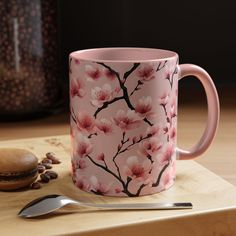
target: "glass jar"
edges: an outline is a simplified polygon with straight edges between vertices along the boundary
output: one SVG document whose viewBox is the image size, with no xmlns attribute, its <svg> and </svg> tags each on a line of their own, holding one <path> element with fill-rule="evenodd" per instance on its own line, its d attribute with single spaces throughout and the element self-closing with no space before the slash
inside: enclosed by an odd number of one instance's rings
<svg viewBox="0 0 236 236">
<path fill-rule="evenodd" d="M 56 0 L 1 0 L 0 3 L 0 119 L 11 119 L 28 118 L 34 115 L 41 115 L 53 112 L 58 109 L 61 99 L 61 88 L 59 74 L 59 52 L 57 18 L 58 13 Z"/>
</svg>

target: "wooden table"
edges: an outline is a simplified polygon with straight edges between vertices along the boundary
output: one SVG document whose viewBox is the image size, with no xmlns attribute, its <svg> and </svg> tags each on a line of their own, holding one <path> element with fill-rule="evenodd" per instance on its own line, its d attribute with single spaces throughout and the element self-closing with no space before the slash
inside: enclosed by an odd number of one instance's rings
<svg viewBox="0 0 236 236">
<path fill-rule="evenodd" d="M 192 210 L 170 211 L 143 211 L 139 214 L 135 212 L 109 212 L 85 211 L 80 214 L 58 214 L 53 218 L 27 221 L 18 219 L 16 215 L 18 209 L 30 200 L 52 190 L 57 193 L 69 195 L 94 202 L 126 202 L 130 199 L 103 198 L 81 192 L 75 193 L 74 187 L 69 178 L 69 172 L 62 166 L 56 167 L 60 173 L 60 185 L 52 183 L 39 191 L 15 193 L 0 193 L 0 207 L 1 211 L 0 228 L 4 235 L 13 235 L 13 231 L 20 235 L 25 235 L 28 229 L 36 235 L 141 235 L 146 234 L 175 235 L 177 231 L 183 235 L 203 236 L 228 235 L 236 235 L 236 188 L 216 175 L 192 161 L 179 161 L 178 166 L 177 179 L 175 185 L 168 191 L 155 195 L 134 199 L 138 202 L 173 200 L 178 201 L 186 201 L 190 199 L 196 207 Z M 19 147 L 23 145 L 42 156 L 45 151 L 44 145 L 48 143 L 52 146 L 61 158 L 69 155 L 69 140 L 67 135 L 59 137 L 64 145 L 54 145 L 50 138 L 21 140 L 17 141 L 12 139 L 64 134 L 69 134 L 68 117 L 62 114 L 57 116 L 38 120 L 0 125 L 1 140 L 10 140 L 0 142 L 0 147 L 8 145 Z M 197 160 L 201 164 L 236 186 L 236 164 L 235 153 L 236 128 L 235 123 L 236 111 L 229 109 L 223 109 L 218 134 L 210 150 Z M 179 114 L 178 141 L 181 147 L 188 147 L 193 144 L 201 134 L 206 116 L 206 110 L 200 108 L 180 107 Z M 67 157 L 66 165 L 69 170 L 69 162 Z M 12 224 L 16 225 L 11 228 Z"/>
</svg>

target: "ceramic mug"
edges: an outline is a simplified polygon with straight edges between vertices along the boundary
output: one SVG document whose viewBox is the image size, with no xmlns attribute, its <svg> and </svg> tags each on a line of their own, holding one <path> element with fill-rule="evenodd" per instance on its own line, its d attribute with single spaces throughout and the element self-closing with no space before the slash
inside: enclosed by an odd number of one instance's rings
<svg viewBox="0 0 236 236">
<path fill-rule="evenodd" d="M 72 165 L 73 181 L 78 188 L 91 193 L 112 196 L 126 196 L 130 197 L 153 194 L 167 189 L 173 185 L 176 173 L 176 159 L 183 160 L 195 158 L 204 152 L 210 145 L 215 135 L 219 119 L 219 104 L 217 92 L 212 80 L 206 71 L 196 65 L 188 64 L 178 65 L 178 54 L 167 50 L 140 48 L 100 48 L 72 52 L 69 59 L 70 79 L 71 136 L 72 144 Z M 204 133 L 196 145 L 189 150 L 181 150 L 176 146 L 177 124 L 178 80 L 189 75 L 196 76 L 201 82 L 206 92 L 208 105 L 208 119 Z"/>
</svg>

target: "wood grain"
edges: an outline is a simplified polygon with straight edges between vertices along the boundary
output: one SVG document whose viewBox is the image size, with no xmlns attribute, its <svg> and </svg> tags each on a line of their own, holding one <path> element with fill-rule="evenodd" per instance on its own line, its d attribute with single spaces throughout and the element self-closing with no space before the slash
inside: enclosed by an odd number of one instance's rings
<svg viewBox="0 0 236 236">
<path fill-rule="evenodd" d="M 167 191 L 158 194 L 142 197 L 134 198 L 102 197 L 80 191 L 73 185 L 70 175 L 70 150 L 69 135 L 50 137 L 20 140 L 2 141 L 0 147 L 6 147 L 25 148 L 31 151 L 41 158 L 49 151 L 53 151 L 63 162 L 59 165 L 55 165 L 54 169 L 59 172 L 59 179 L 52 181 L 39 190 L 28 190 L 17 192 L 0 192 L 0 205 L 1 213 L 0 217 L 1 235 L 26 235 L 26 232 L 33 232 L 34 235 L 128 235 L 153 235 L 154 233 L 160 235 L 176 235 L 176 231 L 180 235 L 206 236 L 221 235 L 236 235 L 236 229 L 235 221 L 236 213 L 236 188 L 232 185 L 200 165 L 193 161 L 178 161 L 177 168 L 177 177 L 175 185 Z M 22 219 L 17 216 L 17 212 L 27 203 L 35 198 L 43 195 L 52 193 L 63 194 L 83 201 L 116 203 L 139 202 L 187 201 L 191 201 L 195 207 L 191 210 L 151 211 L 144 210 L 142 211 L 105 211 L 93 209 L 81 208 L 71 208 L 74 212 L 70 212 L 66 209 L 56 213 L 51 217 L 44 217 L 37 219 Z"/>
</svg>

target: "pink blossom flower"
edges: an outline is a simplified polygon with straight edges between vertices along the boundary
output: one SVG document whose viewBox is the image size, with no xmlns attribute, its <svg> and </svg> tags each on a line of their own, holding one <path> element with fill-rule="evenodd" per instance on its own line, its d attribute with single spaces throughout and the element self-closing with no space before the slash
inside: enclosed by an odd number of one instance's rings
<svg viewBox="0 0 236 236">
<path fill-rule="evenodd" d="M 177 107 L 176 96 L 172 101 L 170 107 L 170 117 L 173 118 L 177 116 Z"/>
<path fill-rule="evenodd" d="M 165 93 L 159 98 L 159 104 L 165 106 L 166 106 L 167 102 L 168 104 L 169 98 L 169 94 Z"/>
<path fill-rule="evenodd" d="M 80 60 L 79 59 L 75 59 L 74 61 L 76 65 L 79 65 L 80 64 Z"/>
<path fill-rule="evenodd" d="M 147 116 L 152 114 L 153 113 L 152 110 L 152 99 L 149 95 L 148 97 L 144 97 L 140 98 L 135 108 L 135 111 L 140 115 L 143 117 L 147 117 Z"/>
<path fill-rule="evenodd" d="M 116 88 L 115 86 L 114 92 L 118 94 L 121 90 L 121 88 L 122 87 L 118 86 Z"/>
<path fill-rule="evenodd" d="M 145 140 L 139 144 L 139 149 L 140 153 L 144 155 L 146 157 L 155 155 L 161 149 L 163 144 L 160 141 L 157 137 L 152 137 L 150 139 L 146 140 Z"/>
<path fill-rule="evenodd" d="M 95 81 L 99 79 L 100 78 L 102 74 L 99 68 L 94 66 L 94 67 L 90 65 L 86 65 L 85 68 L 85 72 L 87 75 L 88 76 L 87 80 L 91 81 Z"/>
<path fill-rule="evenodd" d="M 90 180 L 91 184 L 91 189 L 97 193 L 97 194 L 101 195 L 105 195 L 110 192 L 112 183 L 107 184 L 103 183 L 102 183 L 99 181 L 98 180 L 96 176 L 91 176 Z"/>
<path fill-rule="evenodd" d="M 147 128 L 146 135 L 149 136 L 154 136 L 158 135 L 161 128 L 161 126 L 158 122 L 158 124 L 156 124 Z"/>
<path fill-rule="evenodd" d="M 78 140 L 77 147 L 76 151 L 79 156 L 80 157 L 82 158 L 91 153 L 93 149 L 93 147 L 89 139 L 81 134 L 79 134 Z"/>
<path fill-rule="evenodd" d="M 111 71 L 106 68 L 105 67 L 104 72 L 105 76 L 110 80 L 111 80 L 111 81 L 115 79 L 116 77 L 115 73 Z"/>
<path fill-rule="evenodd" d="M 95 119 L 90 115 L 84 112 L 79 112 L 77 116 L 77 126 L 79 130 L 84 130 L 89 132 L 93 131 L 93 130 L 95 126 Z"/>
<path fill-rule="evenodd" d="M 141 118 L 132 110 L 128 110 L 125 114 L 125 111 L 123 110 L 119 110 L 116 114 L 116 115 L 113 119 L 115 124 L 123 130 L 130 130 L 136 128 L 140 125 L 141 121 Z"/>
<path fill-rule="evenodd" d="M 141 66 L 139 70 L 137 72 L 137 76 L 141 78 L 141 80 L 148 81 L 149 81 L 155 78 L 155 70 L 153 66 L 149 64 L 149 65 L 147 64 L 142 66 Z"/>
<path fill-rule="evenodd" d="M 90 185 L 88 181 L 85 176 L 78 176 L 76 179 L 76 183 L 75 183 L 77 187 L 84 191 L 89 191 L 90 187 Z"/>
<path fill-rule="evenodd" d="M 112 122 L 104 118 L 103 118 L 99 120 L 96 120 L 95 122 L 96 126 L 99 130 L 100 131 L 104 133 L 105 134 L 111 134 L 113 130 L 112 126 Z"/>
<path fill-rule="evenodd" d="M 86 161 L 82 159 L 79 159 L 77 163 L 77 167 L 82 170 L 83 168 L 84 170 L 87 166 Z"/>
<path fill-rule="evenodd" d="M 113 92 L 111 86 L 108 84 L 104 84 L 102 88 L 100 87 L 96 87 L 91 90 L 91 95 L 92 99 L 91 101 L 92 105 L 97 106 L 95 107 L 100 107 L 102 106 L 104 102 L 110 101 L 113 97 Z"/>
<path fill-rule="evenodd" d="M 168 126 L 167 126 L 163 128 L 164 133 L 165 135 L 168 131 Z"/>
<path fill-rule="evenodd" d="M 105 157 L 104 153 L 100 153 L 97 157 L 97 160 L 102 161 L 106 160 L 105 159 Z"/>
<path fill-rule="evenodd" d="M 76 96 L 80 97 L 81 99 L 85 94 L 84 85 L 81 80 L 77 79 L 71 79 L 70 86 L 70 90 L 71 98 L 75 97 Z"/>
<path fill-rule="evenodd" d="M 175 139 L 176 135 L 176 128 L 175 127 L 171 127 L 170 132 L 169 130 L 169 135 L 170 139 L 173 139 L 171 140 Z"/>
<path fill-rule="evenodd" d="M 147 160 L 139 160 L 137 156 L 131 156 L 127 158 L 126 165 L 124 169 L 126 175 L 132 178 L 137 181 L 144 181 L 148 179 L 149 177 L 149 173 L 151 166 L 149 161 Z"/>
<path fill-rule="evenodd" d="M 169 143 L 166 147 L 159 159 L 159 163 L 160 161 L 161 165 L 164 165 L 171 161 L 172 157 L 172 156 L 174 153 L 174 145 L 171 143 Z"/>
<path fill-rule="evenodd" d="M 122 189 L 118 187 L 116 188 L 115 189 L 115 193 L 121 193 L 122 191 Z"/>
</svg>

